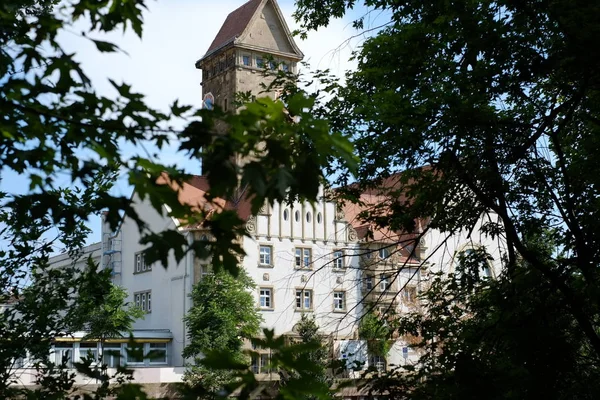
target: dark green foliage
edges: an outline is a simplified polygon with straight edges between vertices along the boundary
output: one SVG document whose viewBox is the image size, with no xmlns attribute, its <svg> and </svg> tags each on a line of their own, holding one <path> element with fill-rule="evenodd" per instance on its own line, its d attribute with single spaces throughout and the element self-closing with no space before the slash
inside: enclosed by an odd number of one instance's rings
<svg viewBox="0 0 600 400">
<path fill-rule="evenodd" d="M 501 262 L 506 272 L 496 283 L 482 278 L 484 255 L 464 258 L 462 271 L 450 282 L 434 281 L 426 300 L 425 312 L 400 319 L 399 334 L 422 335 L 421 363 L 386 381 L 387 386 L 403 389 L 395 392 L 399 397 L 412 390 L 411 398 L 596 398 L 600 357 L 600 242 L 598 238 L 600 171 L 597 156 L 600 133 L 600 57 L 593 44 L 600 33 L 600 5 L 596 2 L 559 0 L 514 2 L 501 0 L 417 1 L 367 0 L 361 3 L 389 17 L 384 27 L 365 42 L 355 55 L 359 68 L 347 74 L 345 86 L 332 86 L 333 96 L 323 107 L 333 127 L 351 135 L 361 161 L 357 185 L 349 186 L 345 197 L 354 201 L 359 191 L 387 183 L 380 204 L 360 217 L 373 225 L 412 230 L 417 219 L 449 235 L 460 231 L 473 232 L 480 217 L 485 217 L 481 230 L 490 234 L 504 252 L 494 261 Z M 331 18 L 343 16 L 356 2 L 300 0 L 296 17 L 307 30 L 327 25 Z M 340 184 L 351 182 L 350 176 L 340 175 Z M 354 25 L 362 28 L 366 20 L 358 18 Z"/>
<path fill-rule="evenodd" d="M 304 344 L 312 348 L 296 353 L 294 363 L 297 367 L 292 370 L 284 369 L 280 371 L 281 380 L 280 384 L 282 387 L 281 391 L 285 393 L 289 390 L 289 396 L 298 399 L 306 399 L 327 398 L 325 391 L 320 397 L 316 394 L 303 393 L 300 389 L 307 386 L 308 382 L 317 383 L 317 387 L 326 388 L 330 388 L 333 382 L 331 374 L 328 370 L 330 363 L 330 349 L 325 338 L 320 335 L 318 326 L 313 315 L 302 314 L 300 321 L 296 325 L 296 332 L 299 338 L 291 338 L 292 343 Z M 306 368 L 301 366 L 311 366 L 311 368 Z"/>
</svg>

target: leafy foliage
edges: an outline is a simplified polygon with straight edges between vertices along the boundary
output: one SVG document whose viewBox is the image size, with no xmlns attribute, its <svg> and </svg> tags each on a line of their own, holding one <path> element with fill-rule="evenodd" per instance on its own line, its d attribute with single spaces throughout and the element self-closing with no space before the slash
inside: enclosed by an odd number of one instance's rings
<svg viewBox="0 0 600 400">
<path fill-rule="evenodd" d="M 347 186 L 351 176 L 338 175 L 349 200 L 356 200 L 361 190 L 377 188 L 382 202 L 360 217 L 376 226 L 414 232 L 415 220 L 428 221 L 428 226 L 449 234 L 480 229 L 496 240 L 503 252 L 498 258 L 507 272 L 495 283 L 481 277 L 481 264 L 467 259 L 459 280 L 432 282 L 431 294 L 425 299 L 426 313 L 401 318 L 397 332 L 423 337 L 423 355 L 419 364 L 388 381 L 388 388 L 396 384 L 405 391 L 394 394 L 428 398 L 535 398 L 539 395 L 554 398 L 592 398 L 597 396 L 595 385 L 586 386 L 600 364 L 600 308 L 598 218 L 598 164 L 595 159 L 600 127 L 600 57 L 590 49 L 600 30 L 599 5 L 590 2 L 552 1 L 517 2 L 500 0 L 411 2 L 407 1 L 367 0 L 361 3 L 389 17 L 383 28 L 367 40 L 354 55 L 359 67 L 346 75 L 346 85 L 333 85 L 331 99 L 323 107 L 323 114 L 329 113 L 331 126 L 350 135 L 361 160 L 356 184 Z M 355 7 L 357 2 L 300 0 L 296 17 L 307 30 L 321 27 Z M 566 384 L 558 388 L 541 377 L 551 377 Z M 363 29 L 366 19 L 358 17 L 354 25 Z"/>
<path fill-rule="evenodd" d="M 247 359 L 242 350 L 244 342 L 258 333 L 261 318 L 255 306 L 253 297 L 248 291 L 254 287 L 253 282 L 243 270 L 235 277 L 224 271 L 203 277 L 195 286 L 192 293 L 193 306 L 185 317 L 185 321 L 188 329 L 189 343 L 184 350 L 183 357 L 195 359 L 196 363 L 187 370 L 185 376 L 186 382 L 193 386 L 196 393 L 201 393 L 202 398 L 215 398 L 220 390 L 232 379 L 233 372 L 220 368 L 215 368 L 201 359 L 204 355 L 216 352 L 220 352 L 227 355 L 226 359 L 233 363 L 248 366 Z"/>
</svg>

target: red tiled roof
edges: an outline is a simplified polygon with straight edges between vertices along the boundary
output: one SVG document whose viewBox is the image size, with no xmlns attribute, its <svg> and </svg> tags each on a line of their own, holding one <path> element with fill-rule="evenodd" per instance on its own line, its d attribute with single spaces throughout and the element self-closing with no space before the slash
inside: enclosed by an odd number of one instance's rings
<svg viewBox="0 0 600 400">
<path fill-rule="evenodd" d="M 213 199 L 211 203 L 208 202 L 205 196 L 210 187 L 206 176 L 195 175 L 187 182 L 180 186 L 176 183 L 171 181 L 167 175 L 163 174 L 156 183 L 170 185 L 178 194 L 178 198 L 181 203 L 189 206 L 194 210 L 209 210 L 209 214 L 213 212 L 219 212 L 223 210 L 233 210 L 237 211 L 239 217 L 243 220 L 247 220 L 251 215 L 251 200 L 247 195 L 245 190 L 241 190 L 240 193 L 236 199 L 227 199 L 217 198 Z M 185 226 L 189 229 L 200 226 Z M 179 222 L 185 223 L 184 220 Z"/>
<path fill-rule="evenodd" d="M 242 33 L 250 21 L 256 11 L 262 0 L 251 0 L 229 14 L 206 53 L 207 55 L 233 40 Z"/>
</svg>

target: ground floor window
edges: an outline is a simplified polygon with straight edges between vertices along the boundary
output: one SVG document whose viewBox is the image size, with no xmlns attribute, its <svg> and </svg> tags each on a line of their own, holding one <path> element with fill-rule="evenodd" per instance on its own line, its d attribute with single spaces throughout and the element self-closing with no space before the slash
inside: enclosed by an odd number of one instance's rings
<svg viewBox="0 0 600 400">
<path fill-rule="evenodd" d="M 252 357 L 251 369 L 254 374 L 266 374 L 270 372 L 269 367 L 270 361 L 270 357 L 268 353 L 260 353 L 258 354 L 254 354 Z"/>
</svg>

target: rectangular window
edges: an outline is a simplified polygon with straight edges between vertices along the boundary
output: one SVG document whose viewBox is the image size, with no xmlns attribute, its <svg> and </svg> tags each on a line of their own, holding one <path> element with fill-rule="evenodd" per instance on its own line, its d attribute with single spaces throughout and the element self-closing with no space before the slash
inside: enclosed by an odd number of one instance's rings
<svg viewBox="0 0 600 400">
<path fill-rule="evenodd" d="M 54 361 L 55 365 L 59 366 L 64 364 L 68 368 L 73 368 L 73 347 L 71 343 L 55 343 L 53 351 L 54 355 Z"/>
<path fill-rule="evenodd" d="M 385 358 L 386 357 L 373 355 L 369 358 L 369 362 L 370 366 L 375 368 L 377 371 L 381 372 L 386 370 L 386 362 Z"/>
<path fill-rule="evenodd" d="M 256 67 L 261 68 L 265 67 L 264 66 L 264 62 L 262 57 L 256 57 Z"/>
<path fill-rule="evenodd" d="M 272 70 L 276 70 L 278 69 L 278 65 L 276 61 L 270 61 L 269 64 L 269 68 Z"/>
<path fill-rule="evenodd" d="M 79 357 L 81 361 L 85 358 L 87 358 L 92 357 L 94 361 L 98 361 L 98 344 L 96 343 L 87 343 L 83 342 L 79 344 Z"/>
<path fill-rule="evenodd" d="M 141 310 L 149 313 L 152 309 L 151 300 L 151 291 L 145 291 L 143 292 L 135 293 L 134 296 L 135 305 L 141 309 Z"/>
<path fill-rule="evenodd" d="M 335 250 L 333 253 L 333 268 L 336 269 L 343 269 L 345 265 L 344 260 L 344 254 L 342 250 Z"/>
<path fill-rule="evenodd" d="M 296 308 L 300 310 L 308 310 L 312 309 L 312 290 L 303 289 L 300 289 L 296 290 Z"/>
<path fill-rule="evenodd" d="M 146 266 L 145 258 L 143 252 L 139 252 L 135 254 L 135 273 L 140 273 L 148 271 L 151 271 L 151 267 L 150 265 Z"/>
<path fill-rule="evenodd" d="M 380 278 L 379 287 L 382 292 L 383 292 L 387 291 L 390 287 L 390 277 L 385 274 L 380 274 Z"/>
<path fill-rule="evenodd" d="M 341 291 L 337 291 L 333 293 L 334 309 L 336 311 L 344 311 L 345 309 L 345 292 Z"/>
<path fill-rule="evenodd" d="M 228 111 L 228 105 L 229 107 L 228 100 L 226 97 L 223 102 L 223 111 Z"/>
<path fill-rule="evenodd" d="M 102 358 L 102 362 L 107 365 L 108 368 L 115 368 L 120 365 L 121 355 L 121 344 L 115 343 L 105 343 L 104 346 L 103 354 Z"/>
<path fill-rule="evenodd" d="M 282 70 L 285 72 L 289 72 L 289 65 L 286 63 L 282 63 Z"/>
<path fill-rule="evenodd" d="M 133 348 L 128 347 L 126 352 L 127 354 L 127 364 L 142 364 L 144 361 L 144 348 L 143 344 L 139 344 L 141 345 L 137 345 Z"/>
<path fill-rule="evenodd" d="M 261 369 L 260 373 L 269 373 L 269 354 L 260 354 L 260 369 Z"/>
<path fill-rule="evenodd" d="M 416 286 L 408 285 L 402 289 L 402 300 L 404 304 L 411 304 L 415 302 L 416 300 L 417 294 L 417 290 Z"/>
<path fill-rule="evenodd" d="M 269 354 L 263 353 L 257 354 L 252 355 L 251 369 L 254 374 L 265 374 L 270 372 L 268 366 L 269 368 L 269 361 L 270 359 Z"/>
<path fill-rule="evenodd" d="M 364 290 L 369 291 L 371 291 L 373 288 L 373 283 L 374 279 L 373 276 L 367 275 L 363 280 Z"/>
<path fill-rule="evenodd" d="M 312 268 L 312 253 L 311 249 L 307 248 L 295 248 L 295 264 L 296 268 Z"/>
<path fill-rule="evenodd" d="M 250 66 L 251 64 L 251 57 L 248 55 L 243 55 L 242 58 L 242 62 L 244 66 Z"/>
<path fill-rule="evenodd" d="M 272 289 L 268 288 L 260 288 L 259 291 L 259 303 L 261 308 L 272 308 Z"/>
<path fill-rule="evenodd" d="M 149 349 L 148 356 L 150 364 L 167 364 L 167 343 L 149 343 Z"/>
<path fill-rule="evenodd" d="M 272 262 L 271 255 L 272 251 L 272 247 L 270 246 L 261 245 L 259 251 L 259 261 L 260 265 L 265 266 L 270 266 L 272 265 L 271 260 Z"/>
</svg>

